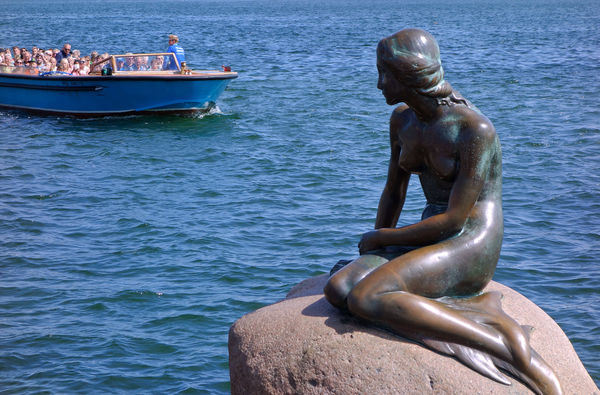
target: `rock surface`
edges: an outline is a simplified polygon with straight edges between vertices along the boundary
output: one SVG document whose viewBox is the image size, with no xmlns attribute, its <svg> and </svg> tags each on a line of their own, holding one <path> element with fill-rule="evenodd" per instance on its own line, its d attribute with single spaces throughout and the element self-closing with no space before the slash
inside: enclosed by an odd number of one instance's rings
<svg viewBox="0 0 600 395">
<path fill-rule="evenodd" d="M 532 394 L 531 390 L 513 377 L 511 386 L 497 383 L 468 368 L 453 358 L 434 352 L 420 345 L 364 324 L 332 307 L 321 294 L 328 276 L 322 275 L 304 281 L 292 289 L 285 300 L 260 309 L 241 318 L 232 327 L 229 334 L 229 357 L 232 394 L 502 394 Z M 555 370 L 566 394 L 600 395 L 600 391 L 586 371 L 565 334 L 555 322 L 536 305 L 513 290 L 493 281 L 485 291 L 497 290 L 504 294 L 503 309 L 522 325 L 532 325 L 535 329 L 531 335 L 531 345 Z"/>
</svg>

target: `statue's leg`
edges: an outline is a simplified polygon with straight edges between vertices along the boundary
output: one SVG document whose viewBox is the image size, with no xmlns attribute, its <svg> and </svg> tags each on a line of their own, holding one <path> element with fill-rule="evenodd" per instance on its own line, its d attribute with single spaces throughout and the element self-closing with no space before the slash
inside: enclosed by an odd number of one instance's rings
<svg viewBox="0 0 600 395">
<path fill-rule="evenodd" d="M 388 259 L 377 255 L 368 254 L 363 255 L 344 266 L 333 274 L 329 279 L 324 289 L 325 296 L 330 303 L 340 309 L 346 309 L 346 298 L 354 286 L 367 275 L 375 269 L 388 261 Z"/>
<path fill-rule="evenodd" d="M 368 274 L 388 261 L 408 252 L 416 249 L 416 247 L 406 246 L 391 246 L 380 250 L 372 251 L 359 257 L 355 260 L 338 262 L 331 271 L 330 277 L 324 289 L 324 293 L 329 302 L 333 305 L 341 309 L 346 310 L 346 298 L 354 286 Z"/>
<path fill-rule="evenodd" d="M 476 297 L 470 309 L 468 299 L 460 301 L 460 308 L 454 308 L 447 304 L 419 295 L 423 293 L 434 296 L 450 293 L 458 287 L 462 288 L 460 279 L 465 277 L 459 273 L 469 269 L 453 258 L 458 258 L 456 251 L 428 246 L 396 258 L 373 270 L 354 286 L 347 298 L 347 308 L 351 313 L 392 330 L 404 336 L 417 340 L 425 337 L 458 344 L 480 350 L 513 366 L 525 376 L 530 378 L 537 388 L 544 388 L 544 393 L 553 394 L 561 394 L 560 386 L 555 376 L 540 368 L 541 358 L 533 358 L 527 335 L 518 323 L 499 310 L 481 311 L 480 308 L 490 304 L 486 298 Z M 485 283 L 476 286 L 482 289 Z"/>
<path fill-rule="evenodd" d="M 493 328 L 479 324 L 463 315 L 460 311 L 452 309 L 440 302 L 418 295 L 403 291 L 379 291 L 372 288 L 371 280 L 375 279 L 380 276 L 369 276 L 352 289 L 347 302 L 349 311 L 353 314 L 383 326 L 409 338 L 422 337 L 433 338 L 438 340 L 456 343 L 478 349 L 482 349 L 495 357 L 512 363 L 529 364 L 530 358 L 529 348 L 515 347 L 515 355 L 512 354 L 511 349 L 504 343 L 504 339 L 501 333 Z"/>
</svg>

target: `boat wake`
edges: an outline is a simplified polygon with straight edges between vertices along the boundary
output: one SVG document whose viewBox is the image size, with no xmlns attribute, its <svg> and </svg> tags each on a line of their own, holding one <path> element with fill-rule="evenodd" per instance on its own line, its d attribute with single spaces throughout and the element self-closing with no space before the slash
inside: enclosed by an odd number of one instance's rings
<svg viewBox="0 0 600 395">
<path fill-rule="evenodd" d="M 207 111 L 197 112 L 196 112 L 189 114 L 184 115 L 184 116 L 196 119 L 202 119 L 208 116 L 215 115 L 225 115 L 219 107 L 219 106 L 215 104 L 215 105 L 211 106 Z"/>
</svg>

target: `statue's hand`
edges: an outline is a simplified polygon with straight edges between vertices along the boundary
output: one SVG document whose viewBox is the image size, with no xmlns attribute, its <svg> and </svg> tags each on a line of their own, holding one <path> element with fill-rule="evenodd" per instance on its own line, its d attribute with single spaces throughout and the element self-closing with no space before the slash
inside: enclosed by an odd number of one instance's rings
<svg viewBox="0 0 600 395">
<path fill-rule="evenodd" d="M 381 232 L 377 230 L 373 230 L 364 234 L 358 244 L 359 252 L 361 255 L 366 253 L 366 252 L 379 249 L 383 247 L 380 242 L 381 236 Z"/>
</svg>

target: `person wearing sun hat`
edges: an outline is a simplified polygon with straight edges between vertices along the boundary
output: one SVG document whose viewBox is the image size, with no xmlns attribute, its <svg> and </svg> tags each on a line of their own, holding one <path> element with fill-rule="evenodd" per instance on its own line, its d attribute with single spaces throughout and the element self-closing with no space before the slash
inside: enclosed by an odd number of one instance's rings
<svg viewBox="0 0 600 395">
<path fill-rule="evenodd" d="M 169 40 L 169 46 L 167 52 L 174 53 L 178 63 L 180 65 L 185 62 L 185 56 L 184 49 L 179 45 L 179 41 L 178 36 L 174 34 L 171 34 L 168 36 Z M 166 69 L 173 70 L 177 70 L 178 68 L 174 61 L 172 59 L 167 65 Z"/>
</svg>

